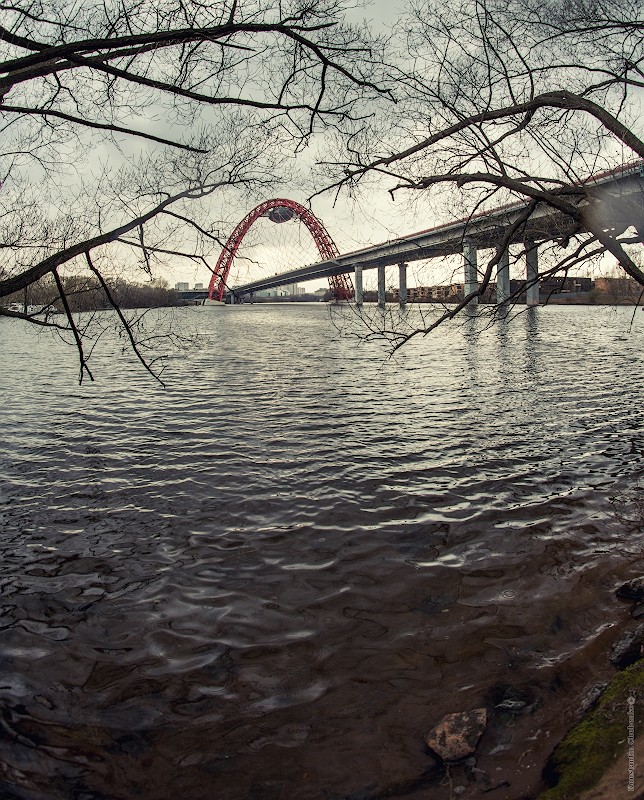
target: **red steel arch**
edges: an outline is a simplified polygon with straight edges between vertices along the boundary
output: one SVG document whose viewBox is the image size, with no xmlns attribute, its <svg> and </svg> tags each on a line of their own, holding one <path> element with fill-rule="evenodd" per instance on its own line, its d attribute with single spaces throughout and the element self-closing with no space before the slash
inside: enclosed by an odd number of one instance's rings
<svg viewBox="0 0 644 800">
<path fill-rule="evenodd" d="M 271 199 L 260 204 L 246 215 L 233 231 L 221 252 L 209 284 L 208 299 L 222 301 L 227 288 L 227 281 L 233 260 L 244 237 L 252 225 L 261 217 L 268 216 L 272 209 L 285 208 L 291 209 L 307 227 L 317 247 L 322 260 L 332 259 L 339 255 L 339 251 L 321 221 L 317 219 L 313 213 L 297 202 L 289 199 Z M 330 287 L 336 300 L 350 300 L 355 293 L 350 275 L 346 274 L 329 276 Z"/>
</svg>

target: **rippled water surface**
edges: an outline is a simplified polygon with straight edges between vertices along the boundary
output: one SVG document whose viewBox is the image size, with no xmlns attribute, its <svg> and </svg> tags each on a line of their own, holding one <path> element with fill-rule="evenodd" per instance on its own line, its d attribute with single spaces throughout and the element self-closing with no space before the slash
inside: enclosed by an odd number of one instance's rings
<svg viewBox="0 0 644 800">
<path fill-rule="evenodd" d="M 481 796 L 512 800 L 535 793 L 543 760 L 574 715 L 584 690 L 608 674 L 606 649 L 627 623 L 627 611 L 611 596 L 615 585 L 640 570 L 641 534 L 632 514 L 644 448 L 642 421 L 644 320 L 629 309 L 543 307 L 475 334 L 472 319 L 411 343 L 392 361 L 382 343 L 356 340 L 352 311 L 331 312 L 321 304 L 189 309 L 176 312 L 174 325 L 198 331 L 194 347 L 171 358 L 163 390 L 108 341 L 95 354 L 96 383 L 77 386 L 73 353 L 62 344 L 2 319 L 0 486 L 0 797 L 34 799 L 330 800 L 404 796 L 437 798 Z M 529 699 L 527 710 L 515 717 L 497 709 L 473 765 L 452 770 L 450 787 L 424 748 L 424 735 L 445 713 L 495 703 L 509 685 Z"/>
</svg>

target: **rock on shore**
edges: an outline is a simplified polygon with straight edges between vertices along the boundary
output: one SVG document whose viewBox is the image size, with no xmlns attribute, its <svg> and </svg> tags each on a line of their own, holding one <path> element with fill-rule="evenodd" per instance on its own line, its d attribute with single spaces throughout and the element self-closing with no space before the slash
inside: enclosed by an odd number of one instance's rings
<svg viewBox="0 0 644 800">
<path fill-rule="evenodd" d="M 488 720 L 488 713 L 486 708 L 482 707 L 465 712 L 459 712 L 446 715 L 428 734 L 426 739 L 427 746 L 442 759 L 446 762 L 454 762 L 459 761 L 473 754 L 480 738 L 486 728 Z"/>
</svg>

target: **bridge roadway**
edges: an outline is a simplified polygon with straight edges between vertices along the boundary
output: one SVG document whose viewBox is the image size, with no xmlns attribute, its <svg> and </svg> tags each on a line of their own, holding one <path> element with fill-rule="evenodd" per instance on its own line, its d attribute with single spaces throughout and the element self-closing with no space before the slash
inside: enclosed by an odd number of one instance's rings
<svg viewBox="0 0 644 800">
<path fill-rule="evenodd" d="M 503 238 L 507 229 L 520 218 L 526 207 L 526 203 L 516 203 L 396 239 L 351 252 L 297 269 L 270 276 L 234 288 L 226 295 L 229 302 L 233 293 L 238 297 L 274 287 L 327 277 L 342 273 L 356 273 L 356 300 L 360 302 L 362 293 L 362 270 L 379 268 L 379 292 L 384 298 L 384 267 L 397 264 L 401 265 L 401 300 L 404 280 L 403 267 L 409 262 L 464 253 L 465 261 L 465 285 L 466 293 L 476 285 L 476 253 L 478 249 L 494 248 Z M 636 198 L 641 205 L 644 192 L 644 163 L 638 161 L 609 172 L 593 176 L 584 185 L 603 189 L 615 211 L 615 217 L 608 226 L 627 225 L 620 216 L 620 201 Z M 513 238 L 512 242 L 532 246 L 537 242 L 547 241 L 574 233 L 574 222 L 545 204 L 540 204 Z M 528 277 L 536 275 L 536 248 L 531 272 L 528 264 Z M 502 294 L 510 290 L 504 286 L 499 288 L 499 302 L 503 300 Z M 509 268 L 506 264 L 507 284 L 509 288 Z"/>
</svg>

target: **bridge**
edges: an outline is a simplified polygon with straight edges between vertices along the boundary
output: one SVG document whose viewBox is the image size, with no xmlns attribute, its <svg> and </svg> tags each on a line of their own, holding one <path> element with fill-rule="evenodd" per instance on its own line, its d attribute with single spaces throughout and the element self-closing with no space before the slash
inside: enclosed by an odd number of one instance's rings
<svg viewBox="0 0 644 800">
<path fill-rule="evenodd" d="M 465 296 L 478 290 L 478 250 L 501 247 L 513 226 L 517 227 L 508 240 L 510 244 L 521 244 L 525 250 L 526 272 L 526 301 L 528 305 L 537 305 L 539 301 L 538 268 L 538 248 L 540 243 L 561 239 L 575 232 L 575 221 L 545 203 L 540 203 L 524 221 L 527 205 L 521 201 L 403 237 L 343 254 L 339 253 L 307 266 L 256 280 L 223 292 L 225 302 L 236 302 L 259 291 L 320 278 L 336 279 L 340 276 L 353 275 L 355 286 L 355 303 L 363 302 L 363 270 L 378 269 L 378 303 L 385 304 L 385 267 L 399 265 L 399 296 L 401 305 L 407 301 L 406 272 L 408 262 L 462 254 Z M 601 191 L 602 201 L 610 207 L 611 218 L 605 220 L 605 228 L 625 228 L 633 223 L 633 200 L 638 204 L 640 219 L 643 215 L 642 206 L 644 163 L 637 161 L 616 169 L 593 176 L 583 183 L 583 187 Z M 510 296 L 509 248 L 505 247 L 499 254 L 497 270 L 497 303 L 504 303 Z M 268 201 L 274 203 L 294 201 Z"/>
</svg>

